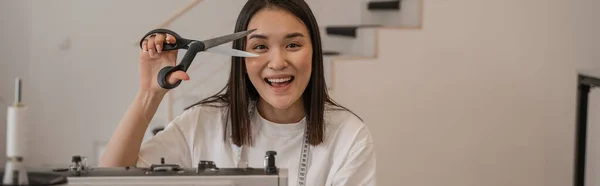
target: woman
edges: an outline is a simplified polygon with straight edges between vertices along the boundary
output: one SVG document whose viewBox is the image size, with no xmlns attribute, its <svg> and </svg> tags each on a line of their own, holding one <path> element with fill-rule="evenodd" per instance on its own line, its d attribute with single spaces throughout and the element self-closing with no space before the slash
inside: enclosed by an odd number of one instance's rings
<svg viewBox="0 0 600 186">
<path fill-rule="evenodd" d="M 160 163 L 162 156 L 166 162 L 192 168 L 201 160 L 213 160 L 218 167 L 263 167 L 263 161 L 266 151 L 276 151 L 277 167 L 288 169 L 290 185 L 375 185 L 375 153 L 371 134 L 363 122 L 349 110 L 333 102 L 327 93 L 324 77 L 321 42 L 317 23 L 308 5 L 302 0 L 249 0 L 240 13 L 235 28 L 235 32 L 253 29 L 258 29 L 246 37 L 233 43 L 233 48 L 259 54 L 259 57 L 245 58 L 232 57 L 230 77 L 226 86 L 221 92 L 189 107 L 161 132 L 142 145 L 142 139 L 150 121 L 167 91 L 159 86 L 155 80 L 161 67 L 175 64 L 178 51 L 161 51 L 162 44 L 176 42 L 171 35 L 157 35 L 143 42 L 143 50 L 140 54 L 141 89 L 110 141 L 102 158 L 101 166 L 124 166 L 135 165 L 142 167 Z M 168 77 L 170 83 L 190 78 L 185 72 L 179 71 Z"/>
</svg>

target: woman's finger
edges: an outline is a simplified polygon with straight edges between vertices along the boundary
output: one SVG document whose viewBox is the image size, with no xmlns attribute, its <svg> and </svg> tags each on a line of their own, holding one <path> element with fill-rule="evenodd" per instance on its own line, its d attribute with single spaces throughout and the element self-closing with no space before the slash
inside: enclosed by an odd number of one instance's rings
<svg viewBox="0 0 600 186">
<path fill-rule="evenodd" d="M 149 37 L 147 45 L 148 51 L 150 58 L 154 58 L 155 56 L 156 49 L 155 44 L 155 36 L 153 35 Z"/>
<path fill-rule="evenodd" d="M 165 34 L 156 34 L 154 41 L 155 43 L 156 50 L 158 53 L 162 53 L 163 45 L 164 42 L 166 38 Z"/>
<path fill-rule="evenodd" d="M 145 39 L 144 40 L 142 43 L 142 48 L 143 52 L 147 52 L 148 50 L 147 45 L 148 41 L 149 40 Z"/>
</svg>

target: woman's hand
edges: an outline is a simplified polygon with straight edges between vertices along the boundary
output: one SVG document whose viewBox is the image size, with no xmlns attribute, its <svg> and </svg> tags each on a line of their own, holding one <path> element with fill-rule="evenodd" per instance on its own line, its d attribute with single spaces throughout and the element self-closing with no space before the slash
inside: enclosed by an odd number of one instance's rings
<svg viewBox="0 0 600 186">
<path fill-rule="evenodd" d="M 145 39 L 142 44 L 142 50 L 139 57 L 140 79 L 140 87 L 142 91 L 165 94 L 169 90 L 160 87 L 157 80 L 159 72 L 164 66 L 175 66 L 177 58 L 178 52 L 177 50 L 167 51 L 162 51 L 164 43 L 173 44 L 177 42 L 174 36 L 166 34 L 154 34 Z M 170 84 L 174 84 L 180 80 L 189 80 L 189 75 L 182 71 L 176 71 L 167 76 L 167 81 Z"/>
</svg>

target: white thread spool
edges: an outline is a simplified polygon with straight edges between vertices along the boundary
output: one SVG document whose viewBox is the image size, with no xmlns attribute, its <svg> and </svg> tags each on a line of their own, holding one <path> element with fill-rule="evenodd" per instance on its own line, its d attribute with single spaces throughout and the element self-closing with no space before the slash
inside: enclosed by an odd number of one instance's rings
<svg viewBox="0 0 600 186">
<path fill-rule="evenodd" d="M 26 113 L 27 107 L 9 107 L 7 117 L 8 122 L 7 129 L 7 157 L 20 157 L 25 158 L 27 149 L 27 136 L 28 131 L 27 128 Z"/>
<path fill-rule="evenodd" d="M 8 108 L 7 119 L 7 156 L 10 158 L 20 158 L 22 159 L 26 157 L 27 143 L 28 123 L 26 119 L 26 113 L 27 107 L 22 104 L 22 84 L 20 78 L 15 78 L 15 101 L 13 105 Z"/>
</svg>

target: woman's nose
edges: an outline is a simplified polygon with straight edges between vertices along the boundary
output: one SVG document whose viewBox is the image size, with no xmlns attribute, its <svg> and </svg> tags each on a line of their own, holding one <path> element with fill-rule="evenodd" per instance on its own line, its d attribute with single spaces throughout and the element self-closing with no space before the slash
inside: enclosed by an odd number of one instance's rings
<svg viewBox="0 0 600 186">
<path fill-rule="evenodd" d="M 279 50 L 274 50 L 271 56 L 270 55 L 271 59 L 269 61 L 268 66 L 270 69 L 277 70 L 281 70 L 285 68 L 288 64 L 286 60 L 286 56 L 285 51 Z"/>
</svg>

